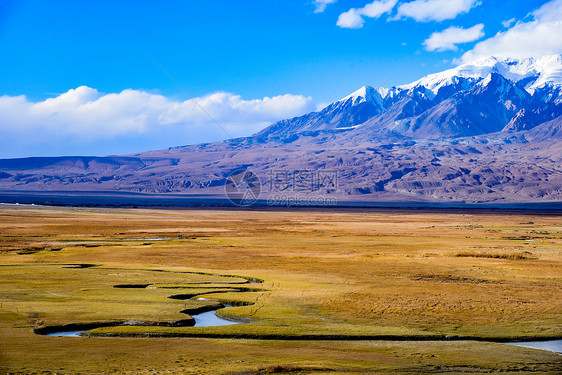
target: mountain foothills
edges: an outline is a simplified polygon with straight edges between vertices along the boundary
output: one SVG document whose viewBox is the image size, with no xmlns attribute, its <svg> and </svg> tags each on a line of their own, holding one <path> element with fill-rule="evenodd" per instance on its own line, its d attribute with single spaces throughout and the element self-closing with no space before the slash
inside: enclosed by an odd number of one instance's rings
<svg viewBox="0 0 562 375">
<path fill-rule="evenodd" d="M 389 88 L 365 87 L 317 112 L 275 123 L 253 136 L 214 143 L 179 147 L 124 156 L 28 158 L 0 160 L 0 191 L 84 191 L 207 194 L 223 194 L 226 177 L 235 170 L 248 168 L 258 175 L 266 192 L 271 174 L 277 171 L 320 170 L 337 171 L 337 190 L 324 191 L 342 200 L 369 201 L 493 202 L 501 203 L 558 201 L 562 199 L 562 55 L 518 60 L 489 57 L 424 77 L 410 84 Z"/>
</svg>

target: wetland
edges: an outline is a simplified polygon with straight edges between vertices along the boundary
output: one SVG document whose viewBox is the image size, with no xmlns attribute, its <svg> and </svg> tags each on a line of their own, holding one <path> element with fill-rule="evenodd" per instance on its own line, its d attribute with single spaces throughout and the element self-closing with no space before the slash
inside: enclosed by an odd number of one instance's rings
<svg viewBox="0 0 562 375">
<path fill-rule="evenodd" d="M 126 209 L 37 207 L 1 205 L 0 214 L 0 373 L 27 374 L 77 372 L 103 373 L 252 374 L 273 372 L 310 373 L 486 373 L 507 371 L 517 373 L 558 373 L 562 367 L 561 356 L 552 351 L 516 346 L 561 340 L 562 217 L 555 214 L 489 211 L 332 209 L 252 209 Z M 59 332 L 85 331 L 82 336 L 69 338 L 47 335 Z"/>
</svg>

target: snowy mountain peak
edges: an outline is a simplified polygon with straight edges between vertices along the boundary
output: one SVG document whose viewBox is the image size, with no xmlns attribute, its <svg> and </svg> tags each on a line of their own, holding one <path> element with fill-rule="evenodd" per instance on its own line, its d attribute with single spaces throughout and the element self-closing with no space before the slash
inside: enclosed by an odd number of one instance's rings
<svg viewBox="0 0 562 375">
<path fill-rule="evenodd" d="M 558 85 L 562 85 L 562 55 L 552 55 L 538 58 L 517 59 L 507 58 L 500 58 L 492 56 L 485 57 L 471 62 L 460 65 L 455 68 L 426 76 L 414 82 L 399 87 L 406 89 L 410 89 L 417 86 L 423 86 L 435 93 L 442 87 L 451 84 L 455 84 L 455 79 L 462 78 L 473 80 L 485 79 L 490 73 L 495 72 L 512 81 L 524 83 L 525 88 L 529 93 L 533 93 L 535 89 L 544 86 L 545 84 Z"/>
<path fill-rule="evenodd" d="M 365 101 L 367 96 L 367 92 L 372 88 L 369 86 L 364 86 L 347 96 L 338 101 L 341 102 L 345 102 L 351 98 L 354 102 L 359 100 L 360 101 Z"/>
<path fill-rule="evenodd" d="M 339 100 L 338 102 L 346 102 L 350 99 L 352 99 L 353 106 L 363 102 L 382 103 L 382 99 L 386 94 L 388 90 L 381 88 L 374 88 L 370 86 L 364 86 L 359 89 L 351 94 Z"/>
</svg>

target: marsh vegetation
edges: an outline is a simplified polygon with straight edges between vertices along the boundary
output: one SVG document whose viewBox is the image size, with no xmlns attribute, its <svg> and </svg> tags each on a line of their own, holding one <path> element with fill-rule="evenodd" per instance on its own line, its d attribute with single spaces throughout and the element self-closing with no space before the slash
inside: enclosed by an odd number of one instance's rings
<svg viewBox="0 0 562 375">
<path fill-rule="evenodd" d="M 562 221 L 559 216 L 488 213 L 339 210 L 141 210 L 4 207 L 0 208 L 0 345 L 1 371 L 15 373 L 74 371 L 101 373 L 159 373 L 165 370 L 175 373 L 264 373 L 292 369 L 293 373 L 360 372 L 446 373 L 511 371 L 519 373 L 556 372 L 561 368 L 560 356 L 551 352 L 507 345 L 499 342 L 561 338 Z M 234 306 L 217 312 L 220 317 L 245 324 L 194 328 L 190 315 L 217 309 L 220 304 Z M 33 333 L 38 330 L 75 324 L 90 327 L 86 337 L 51 337 Z"/>
</svg>

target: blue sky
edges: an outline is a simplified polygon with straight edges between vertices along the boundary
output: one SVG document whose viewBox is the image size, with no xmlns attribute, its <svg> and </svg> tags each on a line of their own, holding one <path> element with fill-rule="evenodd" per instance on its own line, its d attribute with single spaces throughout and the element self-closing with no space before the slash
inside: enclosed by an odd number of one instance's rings
<svg viewBox="0 0 562 375">
<path fill-rule="evenodd" d="M 223 139 L 227 137 L 192 101 L 186 102 L 192 95 L 233 136 L 248 135 L 274 121 L 304 113 L 347 95 L 364 85 L 389 86 L 409 83 L 427 74 L 447 69 L 464 60 L 495 52 L 526 57 L 522 47 L 509 45 L 505 34 L 516 28 L 531 34 L 538 21 L 559 27 L 561 1 L 437 0 L 370 0 L 154 1 L 64 1 L 0 0 L 0 68 L 3 73 L 0 82 L 0 130 L 5 134 L 0 141 L 0 158 L 13 157 L 82 154 L 120 154 Z M 534 55 L 562 52 L 562 47 L 555 41 L 533 51 Z M 154 58 L 185 90 L 180 89 L 154 62 Z M 540 14 L 536 12 L 546 5 L 552 7 Z"/>
</svg>

